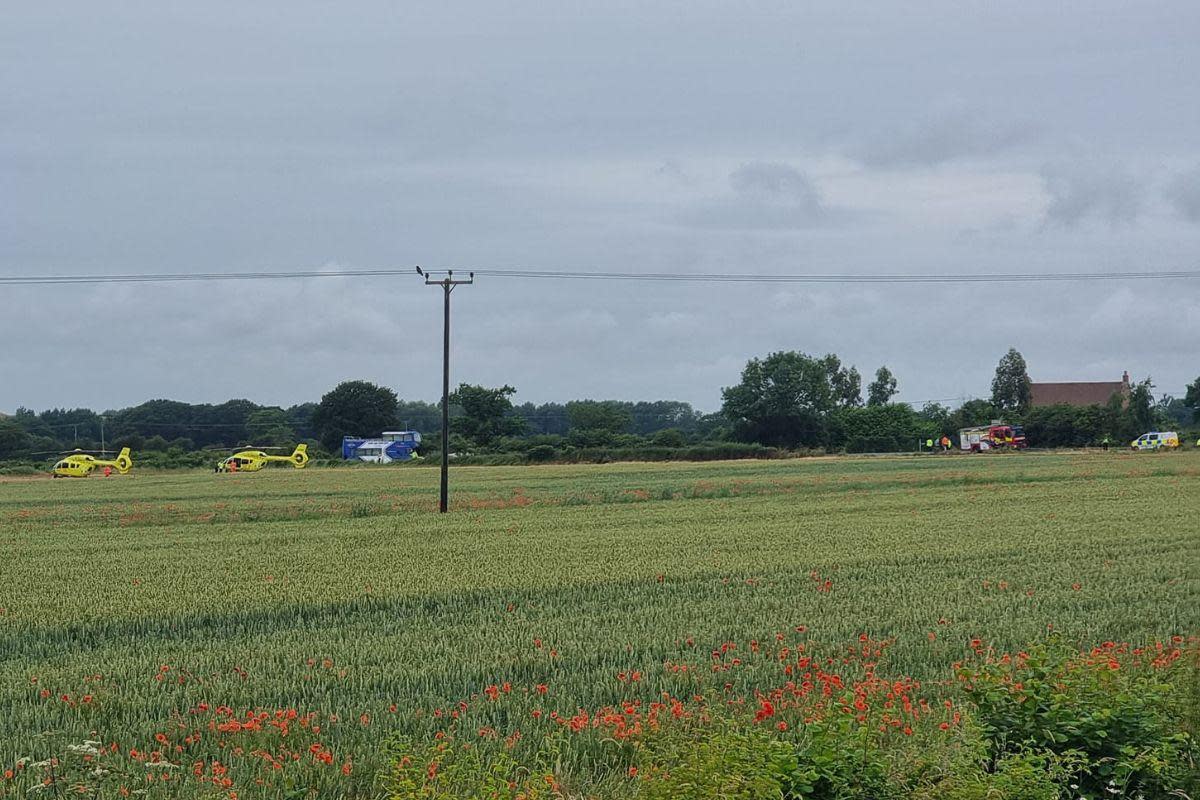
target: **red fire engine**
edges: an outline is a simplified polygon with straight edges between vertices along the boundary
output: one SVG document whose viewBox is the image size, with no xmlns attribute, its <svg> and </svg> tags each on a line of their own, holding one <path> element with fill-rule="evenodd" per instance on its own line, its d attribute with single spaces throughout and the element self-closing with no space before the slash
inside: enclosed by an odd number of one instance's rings
<svg viewBox="0 0 1200 800">
<path fill-rule="evenodd" d="M 960 446 L 963 451 L 978 452 L 995 449 L 1023 449 L 1027 447 L 1026 438 L 1022 427 L 998 423 L 994 423 L 990 425 L 960 429 Z"/>
</svg>

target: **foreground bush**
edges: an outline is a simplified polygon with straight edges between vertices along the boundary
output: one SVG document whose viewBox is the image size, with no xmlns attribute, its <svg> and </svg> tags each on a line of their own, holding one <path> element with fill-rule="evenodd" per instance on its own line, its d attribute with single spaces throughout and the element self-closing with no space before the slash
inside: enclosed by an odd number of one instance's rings
<svg viewBox="0 0 1200 800">
<path fill-rule="evenodd" d="M 1165 797 L 1196 782 L 1196 741 L 1186 729 L 1188 713 L 1197 713 L 1189 704 L 1195 699 L 1196 665 L 1183 662 L 1182 637 L 1175 641 L 1146 649 L 1108 642 L 1084 654 L 1074 653 L 1057 643 L 1042 644 L 1016 654 L 990 658 L 959 668 L 958 677 L 987 743 L 992 764 L 1015 753 L 1031 750 L 1078 758 L 1075 779 L 1084 795 L 1120 794 L 1124 796 Z"/>
<path fill-rule="evenodd" d="M 1144 648 L 1108 643 L 1081 654 L 1052 639 L 1014 654 L 996 654 L 977 643 L 968 657 L 954 666 L 954 678 L 928 692 L 911 678 L 882 676 L 888 644 L 864 638 L 839 654 L 808 654 L 804 646 L 782 642 L 769 653 L 752 642 L 752 653 L 779 661 L 783 683 L 739 693 L 725 673 L 742 661 L 735 648 L 715 650 L 706 670 L 669 663 L 686 676 L 679 693 L 663 692 L 658 701 L 624 698 L 600 709 L 555 709 L 548 687 L 492 686 L 448 710 L 436 709 L 425 732 L 394 741 L 394 768 L 387 778 L 391 798 L 493 798 L 511 800 L 576 797 L 635 798 L 642 800 L 884 800 L 904 798 L 964 800 L 1043 800 L 1128 797 L 1146 800 L 1193 797 L 1200 784 L 1195 723 L 1200 646 L 1181 638 Z M 633 690 L 642 677 L 634 673 L 620 677 Z"/>
</svg>

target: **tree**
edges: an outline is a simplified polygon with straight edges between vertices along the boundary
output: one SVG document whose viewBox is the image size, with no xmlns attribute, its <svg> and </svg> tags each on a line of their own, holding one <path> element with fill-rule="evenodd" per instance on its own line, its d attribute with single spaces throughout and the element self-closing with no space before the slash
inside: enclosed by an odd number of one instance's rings
<svg viewBox="0 0 1200 800">
<path fill-rule="evenodd" d="M 685 446 L 687 442 L 685 434 L 678 429 L 672 428 L 667 428 L 655 432 L 651 438 L 653 446 L 662 447 L 678 448 Z"/>
<path fill-rule="evenodd" d="M 740 439 L 775 446 L 823 446 L 828 440 L 827 416 L 837 405 L 838 399 L 831 384 L 828 358 L 819 360 L 800 352 L 774 352 L 764 359 L 752 358 L 744 368 L 739 385 L 723 389 L 722 414 L 734 425 L 734 435 Z"/>
<path fill-rule="evenodd" d="M 867 406 L 880 406 L 888 404 L 893 396 L 897 395 L 897 380 L 886 366 L 881 366 L 876 372 L 874 381 L 868 387 Z"/>
<path fill-rule="evenodd" d="M 20 424 L 10 419 L 0 419 L 0 459 L 13 457 L 22 453 L 29 448 L 29 436 Z"/>
<path fill-rule="evenodd" d="M 915 411 L 906 403 L 869 405 L 865 408 L 841 408 L 834 413 L 837 440 L 830 443 L 845 448 L 847 452 L 893 452 L 913 450 L 919 441 L 941 435 L 938 424 Z"/>
<path fill-rule="evenodd" d="M 572 430 L 617 434 L 627 432 L 632 423 L 632 414 L 625 404 L 618 401 L 605 401 L 584 400 L 567 402 L 566 413 Z"/>
<path fill-rule="evenodd" d="M 317 403 L 307 402 L 289 407 L 285 412 L 289 426 L 300 440 L 316 438 L 316 433 L 311 424 L 312 416 L 317 407 Z"/>
<path fill-rule="evenodd" d="M 400 400 L 397 409 L 397 417 L 400 428 L 417 431 L 425 435 L 432 436 L 440 433 L 441 425 L 441 413 L 440 404 L 430 403 L 423 401 L 410 401 Z"/>
<path fill-rule="evenodd" d="M 1200 412 L 1200 376 L 1192 384 L 1188 385 L 1183 403 L 1195 412 Z"/>
<path fill-rule="evenodd" d="M 827 354 L 820 362 L 827 372 L 830 385 L 836 405 L 845 408 L 862 406 L 861 389 L 861 376 L 855 367 L 843 368 L 840 360 L 835 354 Z"/>
<path fill-rule="evenodd" d="M 246 399 L 233 399 L 217 405 L 203 405 L 194 407 L 195 411 L 194 417 L 201 427 L 212 425 L 217 432 L 215 440 L 227 444 L 235 444 L 246 441 L 249 435 L 246 429 L 246 422 L 251 414 L 259 410 L 260 406 Z"/>
<path fill-rule="evenodd" d="M 252 444 L 263 446 L 285 446 L 295 443 L 296 434 L 289 421 L 287 413 L 279 408 L 264 408 L 252 412 L 246 417 L 245 428 L 247 436 Z"/>
<path fill-rule="evenodd" d="M 1028 409 L 1031 401 L 1031 384 L 1028 374 L 1025 360 L 1015 348 L 1011 348 L 998 363 L 992 385 L 992 405 L 1003 411 L 1013 413 L 1021 413 Z"/>
<path fill-rule="evenodd" d="M 72 448 L 79 442 L 81 447 L 87 449 L 87 445 L 81 443 L 85 440 L 94 440 L 98 442 L 100 438 L 100 420 L 98 415 L 89 409 L 63 409 L 48 409 L 38 414 L 38 420 L 45 425 L 44 429 L 65 447 L 69 444 Z"/>
<path fill-rule="evenodd" d="M 1129 435 L 1130 425 L 1127 418 L 1126 407 L 1127 398 L 1118 392 L 1114 392 L 1103 408 L 1103 423 L 1104 435 L 1114 437 L 1119 440 L 1133 438 Z"/>
<path fill-rule="evenodd" d="M 450 403 L 461 408 L 462 416 L 455 419 L 456 432 L 472 440 L 476 445 L 486 447 L 499 437 L 519 435 L 524 429 L 524 420 L 513 413 L 513 405 L 508 398 L 516 392 L 515 388 L 507 385 L 497 388 L 490 388 L 462 383 L 450 396 Z"/>
<path fill-rule="evenodd" d="M 943 426 L 943 432 L 949 435 L 955 435 L 960 428 L 981 426 L 989 424 L 999 416 L 998 410 L 991 402 L 981 399 L 973 399 L 965 402 L 957 409 L 949 415 Z"/>
<path fill-rule="evenodd" d="M 124 436 L 139 436 L 144 440 L 157 435 L 168 439 L 187 436 L 195 420 L 195 407 L 183 402 L 164 399 L 155 399 L 120 411 L 112 416 L 107 425 L 107 435 L 111 440 Z M 202 433 L 206 436 L 218 436 L 230 432 L 236 439 L 241 437 L 241 430 L 227 431 L 220 420 L 206 418 Z M 205 444 L 213 443 L 206 440 Z"/>
<path fill-rule="evenodd" d="M 672 429 L 688 432 L 694 429 L 699 415 L 689 403 L 680 401 L 663 400 L 659 401 L 639 401 L 628 405 L 633 419 L 632 432 L 639 435 L 649 435 L 662 430 Z"/>
<path fill-rule="evenodd" d="M 1160 419 L 1163 427 L 1172 428 L 1193 424 L 1194 412 L 1184 400 L 1165 394 L 1158 401 L 1156 405 L 1156 413 Z"/>
<path fill-rule="evenodd" d="M 343 436 L 364 436 L 375 435 L 394 425 L 396 420 L 397 396 L 393 390 L 363 380 L 343 382 L 322 397 L 310 420 L 323 446 L 332 452 L 339 452 Z"/>
<path fill-rule="evenodd" d="M 930 401 L 926 403 L 918 413 L 919 417 L 933 423 L 939 435 L 956 436 L 957 432 L 951 422 L 952 413 L 949 408 L 939 403 Z"/>
<path fill-rule="evenodd" d="M 1025 415 L 1023 422 L 1027 439 L 1031 445 L 1039 447 L 1079 447 L 1099 443 L 1108 432 L 1105 407 L 1098 404 L 1079 407 L 1066 404 L 1056 404 L 1032 409 Z"/>
<path fill-rule="evenodd" d="M 516 412 L 525 420 L 528 430 L 535 435 L 549 434 L 560 435 L 567 434 L 569 427 L 569 421 L 565 406 L 558 403 L 549 403 L 538 405 L 527 402 L 516 408 Z"/>
<path fill-rule="evenodd" d="M 1136 384 L 1131 388 L 1128 401 L 1125 408 L 1125 414 L 1128 426 L 1127 432 L 1135 436 L 1153 430 L 1157 427 L 1154 398 L 1152 392 L 1154 385 L 1150 377 Z"/>
<path fill-rule="evenodd" d="M 146 439 L 142 445 L 142 449 L 159 452 L 166 451 L 170 446 L 168 441 L 160 435 L 155 435 Z"/>
</svg>

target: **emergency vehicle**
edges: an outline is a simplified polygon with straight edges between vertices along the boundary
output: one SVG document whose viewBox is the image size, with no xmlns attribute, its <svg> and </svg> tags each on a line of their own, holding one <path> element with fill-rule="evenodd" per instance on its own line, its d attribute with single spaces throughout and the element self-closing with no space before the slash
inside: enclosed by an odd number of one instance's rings
<svg viewBox="0 0 1200 800">
<path fill-rule="evenodd" d="M 421 434 L 416 431 L 384 431 L 379 438 L 368 438 L 344 437 L 342 445 L 342 455 L 344 459 L 376 463 L 389 463 L 395 461 L 407 461 L 421 458 L 417 453 L 421 443 Z"/>
<path fill-rule="evenodd" d="M 1131 450 L 1153 450 L 1178 448 L 1180 444 L 1177 432 L 1149 432 L 1139 437 L 1131 443 Z"/>
<path fill-rule="evenodd" d="M 959 429 L 961 451 L 980 452 L 996 449 L 1023 449 L 1027 447 L 1026 437 L 1022 427 L 1000 423 L 994 423 L 990 425 Z"/>
</svg>

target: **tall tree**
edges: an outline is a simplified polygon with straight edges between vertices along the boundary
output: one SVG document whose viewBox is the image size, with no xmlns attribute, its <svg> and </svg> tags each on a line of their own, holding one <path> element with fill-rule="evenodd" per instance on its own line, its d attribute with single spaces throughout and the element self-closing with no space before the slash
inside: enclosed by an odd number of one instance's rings
<svg viewBox="0 0 1200 800">
<path fill-rule="evenodd" d="M 825 445 L 828 437 L 828 415 L 839 404 L 830 379 L 830 362 L 828 358 L 819 360 L 800 352 L 774 352 L 764 359 L 752 358 L 743 370 L 740 384 L 723 389 L 722 413 L 733 425 L 735 435 L 742 439 L 772 445 L 789 447 L 798 445 L 813 446 Z"/>
<path fill-rule="evenodd" d="M 1131 389 L 1125 411 L 1130 433 L 1135 436 L 1153 430 L 1157 427 L 1157 417 L 1153 392 L 1154 385 L 1150 377 L 1133 385 Z"/>
<path fill-rule="evenodd" d="M 861 389 L 861 376 L 855 367 L 843 367 L 838 357 L 833 354 L 828 354 L 819 361 L 827 372 L 829 382 L 836 405 L 845 408 L 862 406 Z"/>
<path fill-rule="evenodd" d="M 997 366 L 992 384 L 992 404 L 1001 411 L 1021 413 L 1028 409 L 1031 401 L 1031 382 L 1028 376 L 1026 362 L 1020 353 L 1015 348 L 1011 348 L 1001 359 Z"/>
<path fill-rule="evenodd" d="M 397 396 L 393 390 L 365 381 L 344 381 L 322 397 L 312 416 L 312 424 L 322 444 L 332 452 L 339 452 L 343 436 L 369 436 L 376 435 L 396 424 Z"/>
<path fill-rule="evenodd" d="M 461 409 L 462 415 L 455 420 L 456 432 L 470 439 L 477 445 L 486 447 L 500 437 L 517 435 L 525 429 L 524 420 L 513 413 L 513 405 L 509 398 L 516 392 L 515 388 L 507 385 L 496 388 L 490 388 L 462 383 L 450 396 L 450 402 Z"/>
<path fill-rule="evenodd" d="M 897 380 L 889 369 L 885 366 L 881 366 L 877 371 L 874 379 L 868 388 L 867 406 L 880 406 L 888 404 L 893 396 L 897 395 Z"/>
</svg>

